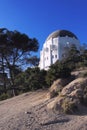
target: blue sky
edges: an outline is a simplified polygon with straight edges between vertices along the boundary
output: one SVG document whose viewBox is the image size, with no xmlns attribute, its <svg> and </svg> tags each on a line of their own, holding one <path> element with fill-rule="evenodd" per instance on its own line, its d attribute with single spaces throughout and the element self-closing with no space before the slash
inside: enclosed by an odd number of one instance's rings
<svg viewBox="0 0 87 130">
<path fill-rule="evenodd" d="M 54 31 L 61 29 L 65 29 L 71 31 L 75 34 L 76 34 L 79 39 L 81 43 L 87 43 L 87 0 L 0 0 L 0 28 L 5 27 L 9 29 L 10 30 L 17 30 L 28 35 L 28 36 L 32 38 L 34 37 L 38 39 L 40 45 L 40 49 L 39 50 L 41 49 L 44 42 L 48 35 Z"/>
</svg>

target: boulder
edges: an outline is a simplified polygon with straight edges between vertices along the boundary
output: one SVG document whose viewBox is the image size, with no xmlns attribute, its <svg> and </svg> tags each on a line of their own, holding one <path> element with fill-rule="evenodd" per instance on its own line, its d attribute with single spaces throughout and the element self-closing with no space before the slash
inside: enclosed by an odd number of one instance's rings
<svg viewBox="0 0 87 130">
<path fill-rule="evenodd" d="M 47 95 L 47 98 L 50 99 L 55 97 L 60 93 L 64 86 L 65 86 L 73 80 L 73 77 L 69 77 L 71 78 L 61 79 L 59 79 L 53 82 L 52 86 L 51 86 Z"/>
<path fill-rule="evenodd" d="M 67 111 L 72 112 L 73 112 L 73 110 L 77 109 L 77 108 L 81 103 L 81 99 L 83 99 L 86 92 L 83 90 L 87 90 L 86 87 L 87 89 L 87 78 L 78 78 L 71 82 L 67 85 L 64 87 L 63 88 L 59 95 L 54 99 L 55 100 L 51 102 L 47 105 L 48 109 L 50 109 L 54 110 L 54 109 L 59 111 L 60 108 L 67 112 Z M 58 86 L 58 82 L 59 84 L 61 80 L 59 80 L 56 82 Z M 53 85 L 51 88 L 51 90 L 56 90 L 58 89 L 56 88 L 57 89 L 53 89 Z"/>
</svg>

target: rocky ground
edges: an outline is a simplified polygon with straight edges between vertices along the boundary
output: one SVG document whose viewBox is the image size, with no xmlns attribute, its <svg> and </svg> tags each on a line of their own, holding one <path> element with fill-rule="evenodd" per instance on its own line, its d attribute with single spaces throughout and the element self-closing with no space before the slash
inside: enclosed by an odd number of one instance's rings
<svg viewBox="0 0 87 130">
<path fill-rule="evenodd" d="M 0 102 L 0 130 L 87 130 L 87 108 L 83 107 L 81 110 L 81 111 L 82 112 L 77 115 L 67 115 L 61 114 L 56 111 L 52 111 L 48 109 L 47 108 L 47 104 L 48 104 L 54 100 L 54 98 L 50 99 L 48 99 L 46 95 L 49 92 L 40 90 L 40 91 L 35 92 L 31 92 L 15 97 L 14 98 L 3 101 Z"/>
</svg>

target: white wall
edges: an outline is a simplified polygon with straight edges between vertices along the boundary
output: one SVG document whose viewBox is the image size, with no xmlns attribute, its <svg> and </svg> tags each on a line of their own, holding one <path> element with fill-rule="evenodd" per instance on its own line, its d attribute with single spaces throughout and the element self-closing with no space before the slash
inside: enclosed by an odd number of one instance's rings
<svg viewBox="0 0 87 130">
<path fill-rule="evenodd" d="M 47 70 L 52 63 L 53 65 L 56 61 L 61 59 L 62 57 L 62 53 L 63 55 L 64 49 L 65 47 L 70 45 L 73 44 L 75 44 L 78 48 L 80 45 L 80 44 L 79 40 L 74 38 L 75 37 L 72 38 L 67 36 L 65 37 L 61 37 L 53 38 L 52 40 L 52 38 L 47 41 L 46 40 L 43 46 L 42 51 L 40 53 L 40 64 L 39 65 L 40 69 L 44 69 Z"/>
</svg>

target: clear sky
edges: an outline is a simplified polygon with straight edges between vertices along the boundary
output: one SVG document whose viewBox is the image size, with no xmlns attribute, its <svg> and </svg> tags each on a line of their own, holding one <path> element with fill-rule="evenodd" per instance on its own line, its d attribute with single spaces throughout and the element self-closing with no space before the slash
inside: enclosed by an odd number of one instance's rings
<svg viewBox="0 0 87 130">
<path fill-rule="evenodd" d="M 5 27 L 12 31 L 15 30 L 19 31 L 26 34 L 30 37 L 32 38 L 34 37 L 38 39 L 40 45 L 40 49 L 39 50 L 41 49 L 44 42 L 48 35 L 54 31 L 61 29 L 65 29 L 70 31 L 74 33 L 79 39 L 81 43 L 87 43 L 87 0 L 0 0 L 0 28 Z"/>
</svg>

